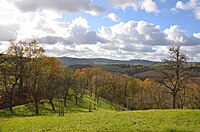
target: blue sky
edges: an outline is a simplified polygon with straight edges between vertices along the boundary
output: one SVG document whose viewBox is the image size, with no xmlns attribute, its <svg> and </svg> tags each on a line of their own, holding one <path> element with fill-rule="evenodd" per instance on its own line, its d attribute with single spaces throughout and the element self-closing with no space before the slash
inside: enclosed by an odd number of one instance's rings
<svg viewBox="0 0 200 132">
<path fill-rule="evenodd" d="M 0 50 L 1 52 L 5 51 L 8 45 L 8 40 L 12 39 L 28 41 L 35 38 L 45 49 L 47 54 L 53 56 L 85 57 L 88 58 L 105 58 L 126 60 L 133 59 L 139 59 L 156 60 L 160 61 L 168 55 L 168 50 L 170 46 L 182 45 L 182 49 L 195 61 L 199 61 L 200 53 L 200 0 L 126 0 L 60 0 L 59 2 L 54 0 L 0 0 Z"/>
<path fill-rule="evenodd" d="M 176 2 L 177 4 L 178 0 L 169 0 L 165 2 L 163 2 L 160 0 L 155 0 L 156 3 L 160 11 L 160 13 L 148 13 L 143 10 L 139 9 L 136 12 L 133 8 L 129 7 L 128 8 L 124 10 L 119 8 L 112 8 L 106 0 L 97 0 L 93 2 L 105 8 L 107 10 L 98 16 L 91 16 L 91 15 L 79 12 L 80 13 L 64 13 L 65 20 L 70 21 L 74 19 L 76 17 L 81 16 L 86 17 L 90 25 L 91 29 L 96 31 L 99 27 L 104 26 L 110 26 L 116 24 L 117 22 L 110 21 L 109 19 L 105 19 L 105 17 L 104 16 L 112 12 L 116 14 L 121 20 L 121 21 L 126 22 L 130 20 L 140 21 L 144 21 L 152 23 L 156 25 L 160 25 L 162 30 L 171 26 L 172 25 L 178 25 L 183 28 L 186 32 L 188 34 L 192 34 L 195 32 L 200 32 L 200 28 L 195 28 L 199 26 L 200 26 L 200 20 L 196 19 L 194 15 L 191 10 L 182 11 L 178 11 L 175 13 L 170 10 L 175 7 L 176 7 Z M 187 2 L 187 0 L 182 0 L 182 2 Z"/>
</svg>

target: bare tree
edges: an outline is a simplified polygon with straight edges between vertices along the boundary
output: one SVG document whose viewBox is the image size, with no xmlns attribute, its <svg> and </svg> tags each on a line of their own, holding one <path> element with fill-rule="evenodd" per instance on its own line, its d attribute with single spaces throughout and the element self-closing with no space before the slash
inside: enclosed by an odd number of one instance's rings
<svg viewBox="0 0 200 132">
<path fill-rule="evenodd" d="M 188 77 L 186 72 L 189 68 L 187 64 L 188 58 L 183 52 L 181 49 L 181 46 L 176 46 L 178 47 L 171 47 L 169 50 L 169 54 L 171 55 L 164 60 L 164 65 L 162 69 L 160 69 L 161 76 L 160 80 L 163 85 L 169 90 L 169 92 L 172 96 L 172 107 L 173 109 L 176 108 L 176 102 L 177 94 L 182 90 L 184 83 L 184 82 Z"/>
</svg>

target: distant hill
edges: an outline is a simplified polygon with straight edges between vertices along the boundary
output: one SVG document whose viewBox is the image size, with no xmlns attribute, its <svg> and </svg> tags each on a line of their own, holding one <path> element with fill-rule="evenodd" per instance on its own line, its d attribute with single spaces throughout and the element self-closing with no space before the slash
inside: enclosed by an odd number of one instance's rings
<svg viewBox="0 0 200 132">
<path fill-rule="evenodd" d="M 136 64 L 149 65 L 153 65 L 161 63 L 161 62 L 150 61 L 146 60 L 128 60 L 130 61 L 118 60 L 107 59 L 101 58 L 78 58 L 64 57 L 60 57 L 57 59 L 61 60 L 61 62 L 65 65 L 81 65 L 96 64 Z"/>
</svg>

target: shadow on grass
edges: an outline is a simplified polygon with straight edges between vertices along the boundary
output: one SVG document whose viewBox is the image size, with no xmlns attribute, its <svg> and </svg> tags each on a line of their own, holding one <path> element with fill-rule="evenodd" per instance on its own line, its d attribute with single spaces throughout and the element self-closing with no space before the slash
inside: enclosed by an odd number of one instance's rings
<svg viewBox="0 0 200 132">
<path fill-rule="evenodd" d="M 35 109 L 34 104 L 30 103 L 31 104 L 22 105 L 13 107 L 13 113 L 11 113 L 9 109 L 6 109 L 0 110 L 0 118 L 11 117 L 28 117 L 35 116 L 58 115 L 59 109 L 59 102 L 56 98 L 54 101 L 54 103 L 55 111 L 53 111 L 50 104 L 49 103 L 43 104 L 39 104 L 39 113 L 41 114 L 35 115 Z M 89 97 L 90 96 L 86 96 L 82 99 L 78 98 L 78 102 L 77 106 L 75 103 L 75 99 L 73 97 L 71 100 L 67 100 L 67 105 L 64 109 L 64 110 L 66 114 L 69 113 L 85 112 L 89 112 L 89 105 L 92 104 L 92 106 L 96 105 L 96 103 L 93 98 Z M 101 104 L 106 104 L 106 102 L 102 100 L 103 103 Z M 97 110 L 92 110 L 95 111 Z"/>
</svg>

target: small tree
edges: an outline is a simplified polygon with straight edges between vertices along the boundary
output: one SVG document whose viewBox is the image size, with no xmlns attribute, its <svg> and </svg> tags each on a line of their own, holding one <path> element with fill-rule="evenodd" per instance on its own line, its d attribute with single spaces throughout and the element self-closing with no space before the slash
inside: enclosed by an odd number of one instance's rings
<svg viewBox="0 0 200 132">
<path fill-rule="evenodd" d="M 176 101 L 177 95 L 182 88 L 184 84 L 184 82 L 187 78 L 188 77 L 186 73 L 186 72 L 188 69 L 187 63 L 188 59 L 188 57 L 181 51 L 181 47 L 179 46 L 175 47 L 171 47 L 169 50 L 169 52 L 170 56 L 164 60 L 164 64 L 163 69 L 160 69 L 161 76 L 160 81 L 169 91 L 169 92 L 172 96 L 172 107 L 173 109 L 176 108 Z"/>
</svg>

